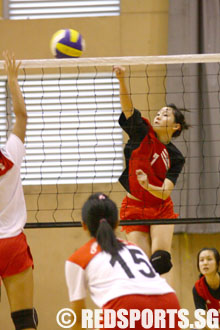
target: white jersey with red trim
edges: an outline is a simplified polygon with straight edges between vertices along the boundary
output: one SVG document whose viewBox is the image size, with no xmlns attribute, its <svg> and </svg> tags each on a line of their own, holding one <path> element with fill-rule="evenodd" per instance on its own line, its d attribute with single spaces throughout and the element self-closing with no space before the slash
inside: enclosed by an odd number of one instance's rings
<svg viewBox="0 0 220 330">
<path fill-rule="evenodd" d="M 25 224 L 26 220 L 26 209 L 22 185 L 20 175 L 20 169 L 23 158 L 25 154 L 25 148 L 22 142 L 15 134 L 11 133 L 6 144 L 0 151 L 0 238 L 6 238 L 16 236 L 21 233 Z"/>
<path fill-rule="evenodd" d="M 66 279 L 70 302 L 86 298 L 86 290 L 88 289 L 95 304 L 99 307 L 101 307 L 111 300 L 121 296 L 134 294 L 153 295 L 160 295 L 175 292 L 168 284 L 165 279 L 161 278 L 154 270 L 151 265 L 148 258 L 140 248 L 133 244 L 124 241 L 125 247 L 119 252 L 117 256 L 113 257 L 108 253 L 102 251 L 95 238 L 94 238 L 79 249 L 66 261 L 65 270 Z"/>
</svg>

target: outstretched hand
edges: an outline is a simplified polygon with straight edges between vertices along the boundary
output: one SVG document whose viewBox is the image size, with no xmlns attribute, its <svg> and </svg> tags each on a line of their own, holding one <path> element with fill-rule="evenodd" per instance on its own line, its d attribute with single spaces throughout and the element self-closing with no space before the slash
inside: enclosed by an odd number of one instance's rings
<svg viewBox="0 0 220 330">
<path fill-rule="evenodd" d="M 9 51 L 5 51 L 4 50 L 3 55 L 5 62 L 4 64 L 5 70 L 7 74 L 9 80 L 17 79 L 19 67 L 20 67 L 21 62 L 20 61 L 17 65 L 16 62 L 15 57 L 13 53 L 10 53 Z"/>
<path fill-rule="evenodd" d="M 136 171 L 137 179 L 140 185 L 143 186 L 144 186 L 145 190 L 147 188 L 149 183 L 147 174 L 140 169 L 137 169 Z"/>
<path fill-rule="evenodd" d="M 13 108 L 15 116 L 15 122 L 12 131 L 12 133 L 18 137 L 23 142 L 24 142 L 26 130 L 27 120 L 26 106 L 25 105 L 24 98 L 21 91 L 17 78 L 18 74 L 18 72 L 21 62 L 16 62 L 14 54 L 8 51 L 4 51 L 3 56 L 5 61 L 4 65 L 8 78 L 8 85 L 10 90 L 13 106 Z"/>
<path fill-rule="evenodd" d="M 121 66 L 114 66 L 113 69 L 113 73 L 114 71 L 117 79 L 121 79 L 124 78 L 125 74 L 125 68 Z"/>
</svg>

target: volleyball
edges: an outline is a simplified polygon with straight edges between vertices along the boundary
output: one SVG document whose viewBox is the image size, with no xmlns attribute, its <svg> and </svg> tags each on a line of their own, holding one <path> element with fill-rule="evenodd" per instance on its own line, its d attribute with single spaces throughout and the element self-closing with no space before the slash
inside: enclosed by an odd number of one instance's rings
<svg viewBox="0 0 220 330">
<path fill-rule="evenodd" d="M 85 48 L 85 42 L 82 36 L 78 31 L 71 29 L 61 29 L 54 33 L 51 39 L 50 46 L 51 51 L 53 55 L 57 58 L 74 58 L 79 57 L 83 54 L 82 53 Z"/>
</svg>

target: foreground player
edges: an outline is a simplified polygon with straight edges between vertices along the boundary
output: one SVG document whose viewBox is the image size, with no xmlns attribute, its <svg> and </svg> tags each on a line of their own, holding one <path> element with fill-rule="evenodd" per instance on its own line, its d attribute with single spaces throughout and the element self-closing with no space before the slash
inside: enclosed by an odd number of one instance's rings
<svg viewBox="0 0 220 330">
<path fill-rule="evenodd" d="M 82 210 L 83 228 L 88 231 L 92 238 L 83 246 L 73 253 L 66 263 L 65 269 L 66 279 L 71 307 L 76 314 L 77 322 L 73 328 L 76 330 L 82 329 L 81 324 L 82 321 L 81 310 L 86 308 L 85 306 L 86 290 L 88 289 L 93 300 L 99 308 L 110 309 L 117 311 L 122 308 L 127 310 L 136 309 L 142 311 L 147 308 L 153 312 L 157 309 L 180 309 L 179 304 L 176 296 L 172 288 L 167 284 L 166 280 L 160 277 L 153 269 L 145 253 L 138 247 L 133 244 L 117 239 L 113 230 L 117 227 L 118 221 L 118 215 L 117 208 L 114 202 L 105 195 L 101 193 L 97 193 L 90 196 L 83 206 Z M 140 320 L 135 323 L 135 330 L 144 329 Z M 169 315 L 166 313 L 165 329 L 169 329 Z M 174 329 L 178 329 L 176 318 Z M 113 329 L 122 329 L 117 326 Z M 150 329 L 154 329 L 153 325 Z M 129 324 L 127 329 L 130 329 Z"/>
<path fill-rule="evenodd" d="M 172 137 L 176 137 L 180 135 L 183 130 L 188 128 L 184 116 L 178 108 L 172 104 L 160 109 L 154 119 L 153 127 L 147 119 L 141 117 L 141 113 L 133 107 L 132 102 L 125 83 L 124 75 L 125 71 L 123 67 L 114 67 L 115 74 L 119 81 L 120 85 L 120 98 L 122 109 L 122 113 L 119 120 L 119 124 L 128 135 L 129 139 L 124 151 L 126 163 L 126 167 L 119 180 L 122 185 L 126 190 L 127 194 L 122 203 L 120 215 L 122 220 L 153 219 L 157 219 L 176 218 L 178 215 L 174 213 L 172 201 L 170 195 L 185 162 L 183 155 L 171 142 Z M 174 225 L 137 225 L 133 226 L 123 226 L 128 240 L 140 246 L 150 258 L 151 263 L 159 274 L 163 274 L 169 271 L 172 266 L 170 254 Z"/>
<path fill-rule="evenodd" d="M 26 130 L 27 118 L 25 103 L 17 80 L 18 70 L 20 64 L 16 64 L 15 58 L 7 52 L 3 54 L 5 61 L 5 68 L 8 78 L 8 84 L 12 98 L 15 117 L 15 122 L 11 133 L 5 145 L 0 150 L 0 276 L 3 280 L 6 290 L 11 310 L 11 314 L 16 330 L 32 330 L 37 328 L 37 317 L 35 309 L 33 307 L 33 261 L 23 230 L 26 220 L 26 209 L 20 174 L 20 168 L 25 151 L 24 142 Z"/>
<path fill-rule="evenodd" d="M 219 252 L 214 248 L 204 248 L 199 251 L 197 258 L 197 266 L 200 273 L 200 279 L 196 282 L 194 287 L 193 292 L 194 301 L 196 309 L 202 309 L 207 310 L 212 308 L 220 311 L 220 272 L 219 274 L 220 257 Z"/>
</svg>

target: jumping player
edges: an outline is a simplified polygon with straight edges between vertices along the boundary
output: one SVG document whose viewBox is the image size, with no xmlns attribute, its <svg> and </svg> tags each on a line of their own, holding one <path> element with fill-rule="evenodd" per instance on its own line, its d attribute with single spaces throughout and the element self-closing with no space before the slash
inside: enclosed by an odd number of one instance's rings
<svg viewBox="0 0 220 330">
<path fill-rule="evenodd" d="M 114 310 L 116 314 L 118 310 L 124 309 L 129 313 L 131 309 L 136 309 L 141 312 L 146 308 L 154 313 L 155 309 L 163 309 L 165 312 L 165 329 L 170 329 L 169 316 L 166 310 L 171 309 L 179 310 L 179 304 L 176 296 L 173 290 L 168 284 L 165 279 L 161 278 L 153 269 L 146 254 L 138 247 L 131 243 L 117 239 L 113 230 L 117 227 L 118 221 L 118 211 L 115 203 L 103 193 L 95 193 L 89 197 L 82 209 L 83 228 L 88 231 L 91 238 L 88 242 L 76 251 L 73 254 L 66 262 L 65 271 L 68 290 L 71 307 L 76 314 L 76 322 L 73 329 L 77 330 L 81 330 L 82 318 L 81 310 L 85 308 L 86 289 L 88 289 L 92 299 L 99 308 Z M 138 330 L 147 328 L 141 325 L 141 320 L 136 320 L 134 329 Z M 115 324 L 110 327 L 116 329 L 122 329 L 117 324 L 121 317 L 118 317 Z M 173 329 L 178 329 L 178 321 L 176 317 Z M 157 329 L 154 319 L 151 329 Z M 130 329 L 129 317 L 128 320 L 128 325 L 126 329 Z M 105 322 L 101 328 L 105 329 Z"/>
<path fill-rule="evenodd" d="M 220 272 L 219 274 L 220 257 L 219 252 L 214 248 L 204 248 L 199 251 L 197 258 L 197 266 L 200 273 L 200 277 L 195 284 L 193 288 L 193 294 L 194 302 L 196 309 L 202 309 L 206 310 L 210 309 L 214 309 L 218 310 L 220 315 Z"/>
<path fill-rule="evenodd" d="M 128 135 L 129 139 L 124 151 L 126 164 L 126 168 L 122 174 L 119 180 L 122 185 L 126 190 L 127 194 L 122 203 L 120 214 L 121 220 L 154 219 L 176 218 L 178 215 L 174 213 L 172 201 L 170 195 L 172 191 L 185 162 L 183 155 L 171 142 L 172 137 L 176 137 L 180 135 L 183 130 L 188 128 L 184 116 L 180 110 L 173 104 L 166 106 L 159 110 L 154 120 L 153 125 L 146 119 L 142 117 L 140 112 L 134 108 L 125 83 L 125 70 L 123 67 L 115 66 L 114 71 L 119 81 L 120 87 L 120 98 L 122 109 L 122 113 L 119 120 L 119 124 Z M 150 258 L 151 263 L 159 274 L 163 274 L 169 271 L 172 267 L 171 256 L 170 254 L 174 225 L 136 225 L 134 226 L 123 226 L 128 240 L 140 246 Z"/>
<path fill-rule="evenodd" d="M 1 147 L 0 152 L 0 275 L 6 289 L 11 311 L 11 315 L 16 330 L 32 330 L 37 328 L 37 315 L 33 305 L 33 262 L 29 247 L 23 230 L 26 220 L 26 209 L 20 174 L 20 168 L 25 151 L 24 142 L 26 130 L 27 118 L 26 109 L 24 101 L 17 79 L 20 63 L 16 64 L 14 56 L 7 52 L 3 54 L 5 61 L 5 68 L 8 78 L 8 84 L 12 98 L 15 117 L 15 122 L 11 133 L 5 145 Z"/>
</svg>

